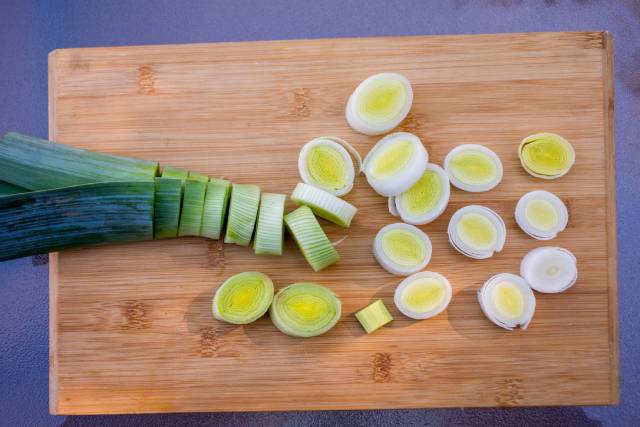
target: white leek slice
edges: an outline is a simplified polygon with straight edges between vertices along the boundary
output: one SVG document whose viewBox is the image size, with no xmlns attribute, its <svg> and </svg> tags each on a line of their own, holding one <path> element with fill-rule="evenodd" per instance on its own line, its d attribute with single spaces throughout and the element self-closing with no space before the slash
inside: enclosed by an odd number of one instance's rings
<svg viewBox="0 0 640 427">
<path fill-rule="evenodd" d="M 366 156 L 363 163 L 363 170 L 371 187 L 379 194 L 386 197 L 398 195 L 408 190 L 420 179 L 428 162 L 428 154 L 420 139 L 411 133 L 403 132 L 398 132 L 386 136 L 377 143 Z"/>
<path fill-rule="evenodd" d="M 269 308 L 274 297 L 274 288 L 272 280 L 265 274 L 258 272 L 244 272 L 235 275 L 226 280 L 216 291 L 212 304 L 212 311 L 215 318 L 234 324 L 245 324 L 253 322 L 264 315 Z"/>
<path fill-rule="evenodd" d="M 478 292 L 478 299 L 483 312 L 488 319 L 496 325 L 508 330 L 512 330 L 518 326 L 523 330 L 527 328 L 535 312 L 536 302 L 535 296 L 526 282 L 522 277 L 508 273 L 502 273 L 494 276 L 487 281 Z"/>
<path fill-rule="evenodd" d="M 358 152 L 348 142 L 336 137 L 327 136 L 314 139 L 303 146 L 299 154 L 298 163 L 299 174 L 303 182 L 321 189 L 339 197 L 350 192 L 353 187 L 356 173 L 351 155 L 355 158 L 358 164 L 358 172 L 360 172 L 362 161 Z"/>
<path fill-rule="evenodd" d="M 351 222 L 357 211 L 356 207 L 326 191 L 304 183 L 298 183 L 291 196 L 292 200 L 299 205 L 306 205 L 318 216 L 344 227 L 349 227 Z"/>
<path fill-rule="evenodd" d="M 526 137 L 520 144 L 518 150 L 518 156 L 523 167 L 527 172 L 533 176 L 544 179 L 555 179 L 564 176 L 571 168 L 575 162 L 575 152 L 572 145 L 565 139 L 559 135 L 551 133 L 539 133 Z"/>
<path fill-rule="evenodd" d="M 448 230 L 449 240 L 452 246 L 462 254 L 471 258 L 480 259 L 490 258 L 494 253 L 499 252 L 503 249 L 506 238 L 506 228 L 503 220 L 497 213 L 487 207 L 475 205 L 470 205 L 460 209 L 454 213 L 449 223 Z"/>
<path fill-rule="evenodd" d="M 257 254 L 282 255 L 283 250 L 284 228 L 284 223 L 283 221 L 286 196 L 282 194 L 268 193 L 262 193 L 256 226 L 254 242 L 254 252 Z"/>
<path fill-rule="evenodd" d="M 233 183 L 232 187 L 228 217 L 228 222 L 225 236 L 224 243 L 234 243 L 241 246 L 248 246 L 252 238 L 258 211 L 260 199 L 260 187 L 249 184 L 237 184 Z"/>
<path fill-rule="evenodd" d="M 284 221 L 303 255 L 314 271 L 317 272 L 338 261 L 340 257 L 338 253 L 326 235 L 310 208 L 306 206 L 302 206 L 292 212 L 285 215 Z"/>
<path fill-rule="evenodd" d="M 541 190 L 536 190 L 525 194 L 521 197 L 516 206 L 515 215 L 515 219 L 520 228 L 527 234 L 532 237 L 539 240 L 550 240 L 556 237 L 558 233 L 564 230 L 568 222 L 568 211 L 562 200 L 552 193 Z"/>
<path fill-rule="evenodd" d="M 389 213 L 393 216 L 398 217 L 401 215 L 400 214 L 397 209 L 396 204 L 396 196 L 392 196 L 388 198 L 388 207 Z"/>
<path fill-rule="evenodd" d="M 380 135 L 390 131 L 401 123 L 407 115 L 412 105 L 413 99 L 413 92 L 409 80 L 401 74 L 393 73 L 380 73 L 369 77 L 358 86 L 349 98 L 346 109 L 346 118 L 350 126 L 358 132 L 369 135 Z"/>
<path fill-rule="evenodd" d="M 424 271 L 412 275 L 403 280 L 396 289 L 394 297 L 394 301 L 397 308 L 406 316 L 415 319 L 425 319 L 433 317 L 437 315 L 446 309 L 450 302 L 452 297 L 452 288 L 450 283 L 445 277 L 438 273 L 428 271 Z"/>
<path fill-rule="evenodd" d="M 422 177 L 410 189 L 395 197 L 396 210 L 404 222 L 415 225 L 420 225 L 429 223 L 433 221 L 443 213 L 447 206 L 450 195 L 450 188 L 448 176 L 444 170 L 437 165 L 428 163 Z"/>
<path fill-rule="evenodd" d="M 463 144 L 450 151 L 445 158 L 444 167 L 448 175 L 452 185 L 464 191 L 473 192 L 483 192 L 488 191 L 497 186 L 501 181 L 503 174 L 503 166 L 497 154 L 488 148 L 484 146 L 476 144 Z"/>
<path fill-rule="evenodd" d="M 373 246 L 374 255 L 379 264 L 386 270 L 392 274 L 402 276 L 407 276 L 423 269 L 429 263 L 432 253 L 432 245 L 428 236 L 422 231 L 416 227 L 405 223 L 394 223 L 383 227 L 376 235 Z"/>
<path fill-rule="evenodd" d="M 279 290 L 273 300 L 270 310 L 270 316 L 273 323 L 279 330 L 285 334 L 296 337 L 310 337 L 320 335 L 330 330 L 340 320 L 341 310 L 341 303 L 339 299 L 330 289 L 315 283 L 296 283 Z"/>
<path fill-rule="evenodd" d="M 544 293 L 557 293 L 565 291 L 575 284 L 578 276 L 576 257 L 568 250 L 560 247 L 540 247 L 531 251 L 522 259 L 520 267 L 520 274 L 534 290 Z"/>
</svg>

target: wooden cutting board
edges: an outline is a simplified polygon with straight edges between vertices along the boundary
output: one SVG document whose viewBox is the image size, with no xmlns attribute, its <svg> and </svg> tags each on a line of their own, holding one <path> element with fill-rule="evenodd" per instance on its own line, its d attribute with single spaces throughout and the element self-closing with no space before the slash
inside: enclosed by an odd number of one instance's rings
<svg viewBox="0 0 640 427">
<path fill-rule="evenodd" d="M 362 177 L 346 198 L 360 209 L 352 227 L 347 230 L 322 222 L 331 239 L 349 236 L 339 247 L 341 262 L 315 275 L 290 241 L 283 257 L 256 256 L 248 249 L 196 237 L 69 251 L 51 256 L 50 409 L 55 414 L 399 408 L 430 407 L 598 404 L 618 403 L 619 381 L 617 320 L 612 39 L 602 32 L 311 40 L 57 50 L 49 55 L 50 137 L 61 142 L 100 151 L 140 157 L 244 183 L 259 183 L 264 191 L 290 193 L 297 182 L 297 155 L 302 144 L 316 136 L 333 135 L 346 138 L 364 155 L 377 140 L 351 131 L 343 117 L 347 98 L 358 83 L 371 74 L 384 71 L 402 72 L 411 80 L 416 95 L 411 113 L 398 129 L 418 134 L 428 149 L 431 161 L 441 164 L 447 152 L 459 143 L 483 143 L 500 154 L 505 170 L 503 182 L 490 193 L 472 194 L 453 189 L 450 205 L 437 222 L 421 227 L 433 240 L 434 254 L 428 269 L 447 275 L 455 291 L 449 310 L 434 319 L 416 322 L 403 317 L 393 306 L 392 294 L 400 279 L 381 270 L 371 252 L 372 239 L 380 227 L 396 220 L 387 213 L 387 200 L 375 195 Z M 570 208 L 570 226 L 551 244 L 568 248 L 577 255 L 580 277 L 575 287 L 560 295 L 537 294 L 538 308 L 529 330 L 510 332 L 497 328 L 483 317 L 475 293 L 486 279 L 499 272 L 518 272 L 520 259 L 527 251 L 545 244 L 528 237 L 515 226 L 513 212 L 519 196 L 535 188 L 556 192 Z M 247 326 L 230 326 L 212 319 L 209 304 L 217 286 L 230 275 L 249 269 L 269 274 L 279 288 L 296 281 L 317 281 L 333 289 L 343 299 L 343 319 L 329 334 L 311 339 L 294 339 L 278 332 L 267 317 Z M 446 225 L 454 210 L 468 204 L 483 204 L 501 213 L 509 230 L 505 250 L 490 260 L 471 260 L 455 252 L 447 242 Z M 523 137 L 541 131 L 557 132 L 573 142 L 578 160 L 568 176 L 548 183 L 525 174 L 518 161 L 515 148 Z M 366 336 L 353 314 L 376 298 L 382 298 L 396 319 L 387 327 Z"/>
</svg>

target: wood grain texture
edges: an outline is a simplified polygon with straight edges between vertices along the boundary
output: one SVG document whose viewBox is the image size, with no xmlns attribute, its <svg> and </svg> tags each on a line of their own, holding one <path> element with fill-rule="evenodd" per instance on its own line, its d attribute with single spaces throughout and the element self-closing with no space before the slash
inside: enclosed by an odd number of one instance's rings
<svg viewBox="0 0 640 427">
<path fill-rule="evenodd" d="M 312 271 L 289 240 L 283 257 L 256 256 L 248 249 L 197 238 L 188 238 L 67 251 L 51 257 L 51 412 L 61 414 L 144 412 L 233 411 L 596 404 L 617 403 L 619 384 L 617 321 L 612 46 L 610 35 L 596 32 L 344 39 L 58 50 L 50 55 L 50 138 L 76 146 L 149 159 L 240 182 L 260 184 L 264 191 L 290 193 L 297 182 L 297 154 L 304 142 L 321 135 L 343 136 L 364 155 L 377 139 L 352 132 L 344 118 L 345 102 L 356 85 L 370 74 L 383 71 L 400 71 L 412 81 L 415 97 L 410 115 L 397 129 L 415 133 L 424 141 L 432 161 L 441 164 L 448 150 L 461 143 L 482 143 L 496 151 L 504 163 L 504 180 L 489 193 L 466 193 L 453 189 L 449 207 L 436 222 L 422 227 L 432 238 L 434 253 L 428 269 L 445 274 L 454 286 L 454 297 L 447 311 L 433 320 L 413 321 L 402 317 L 391 300 L 399 279 L 384 272 L 375 262 L 370 246 L 378 228 L 395 220 L 387 213 L 386 200 L 375 195 L 362 177 L 346 199 L 361 209 L 348 230 L 322 222 L 331 239 L 349 236 L 339 247 L 343 260 L 319 274 Z M 494 326 L 483 317 L 475 293 L 492 274 L 518 271 L 522 255 L 541 244 L 518 230 L 512 214 L 519 196 L 533 189 L 551 190 L 564 200 L 570 211 L 569 227 L 551 244 L 569 248 L 578 258 L 580 277 L 575 286 L 561 295 L 537 295 L 538 307 L 529 330 L 509 333 Z M 344 313 L 339 325 L 324 336 L 306 340 L 283 336 L 266 317 L 251 325 L 236 327 L 217 322 L 210 314 L 210 302 L 216 287 L 231 275 L 249 269 L 269 274 L 279 288 L 299 280 L 317 281 L 330 287 L 342 298 Z M 446 225 L 454 210 L 471 203 L 483 204 L 501 213 L 509 230 L 504 251 L 490 260 L 471 260 L 455 252 L 447 242 Z M 516 148 L 523 137 L 541 131 L 557 132 L 573 142 L 577 163 L 568 175 L 551 183 L 528 176 L 518 162 Z M 389 326 L 367 336 L 352 315 L 375 298 L 382 298 L 396 319 Z"/>
</svg>

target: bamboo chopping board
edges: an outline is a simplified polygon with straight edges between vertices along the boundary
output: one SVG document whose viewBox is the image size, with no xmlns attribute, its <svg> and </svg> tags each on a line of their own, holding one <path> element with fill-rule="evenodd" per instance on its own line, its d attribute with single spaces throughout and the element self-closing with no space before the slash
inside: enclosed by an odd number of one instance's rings
<svg viewBox="0 0 640 427">
<path fill-rule="evenodd" d="M 343 260 L 319 274 L 312 271 L 289 240 L 283 257 L 256 256 L 248 249 L 196 237 L 68 251 L 50 257 L 50 410 L 57 414 L 208 411 L 236 411 L 592 404 L 616 403 L 619 398 L 616 271 L 612 42 L 607 33 L 544 33 L 533 34 L 343 39 L 56 50 L 49 55 L 50 139 L 86 148 L 143 158 L 241 182 L 261 184 L 263 191 L 290 193 L 297 182 L 297 154 L 304 142 L 321 135 L 343 136 L 364 155 L 377 139 L 352 132 L 343 117 L 346 100 L 356 85 L 370 74 L 385 71 L 402 72 L 412 81 L 415 95 L 413 109 L 398 129 L 415 133 L 423 140 L 433 162 L 441 164 L 448 150 L 461 143 L 481 143 L 496 151 L 504 163 L 504 180 L 489 193 L 465 193 L 453 188 L 450 205 L 437 222 L 421 227 L 433 240 L 434 254 L 428 269 L 447 275 L 455 293 L 446 313 L 422 322 L 406 319 L 393 307 L 392 294 L 400 279 L 381 270 L 371 252 L 372 239 L 380 227 L 396 220 L 387 213 L 387 200 L 375 195 L 362 177 L 346 198 L 360 209 L 349 230 L 322 223 L 332 240 L 349 235 L 339 248 Z M 518 272 L 520 259 L 526 252 L 545 243 L 531 239 L 517 228 L 512 214 L 519 196 L 535 188 L 556 192 L 570 208 L 570 225 L 552 244 L 569 248 L 577 257 L 581 276 L 575 286 L 561 295 L 536 294 L 539 305 L 529 330 L 510 332 L 497 328 L 483 317 L 475 293 L 488 277 L 500 272 Z M 270 274 L 278 288 L 297 281 L 317 281 L 333 289 L 343 300 L 343 320 L 325 336 L 298 340 L 279 333 L 266 317 L 249 326 L 230 326 L 212 319 L 209 304 L 217 286 L 231 275 L 248 269 Z M 455 252 L 447 242 L 446 225 L 454 210 L 468 204 L 483 204 L 502 214 L 508 229 L 505 250 L 490 260 L 471 260 Z M 557 132 L 573 142 L 578 162 L 565 178 L 548 182 L 528 176 L 519 165 L 515 148 L 523 137 L 541 131 Z M 396 319 L 389 326 L 367 336 L 352 314 L 377 298 L 382 298 Z"/>
</svg>

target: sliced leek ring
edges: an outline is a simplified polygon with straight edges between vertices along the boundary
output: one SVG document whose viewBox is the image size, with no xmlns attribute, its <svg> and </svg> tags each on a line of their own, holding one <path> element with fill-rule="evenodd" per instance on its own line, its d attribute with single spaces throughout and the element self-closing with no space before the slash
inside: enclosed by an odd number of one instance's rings
<svg viewBox="0 0 640 427">
<path fill-rule="evenodd" d="M 473 192 L 485 192 L 491 190 L 499 184 L 503 175 L 503 166 L 497 154 L 488 148 L 478 144 L 463 144 L 450 151 L 445 158 L 444 167 L 449 177 L 451 184 L 464 191 Z"/>
<path fill-rule="evenodd" d="M 340 256 L 326 235 L 310 208 L 304 205 L 284 216 L 284 221 L 289 231 L 292 235 L 304 257 L 315 272 L 317 272 L 340 260 Z"/>
<path fill-rule="evenodd" d="M 531 251 L 522 259 L 520 267 L 520 274 L 534 290 L 544 293 L 559 293 L 568 289 L 574 285 L 577 280 L 578 274 L 576 257 L 568 250 L 560 247 L 540 247 Z"/>
<path fill-rule="evenodd" d="M 494 276 L 487 281 L 478 292 L 478 298 L 482 311 L 489 320 L 498 326 L 508 330 L 512 330 L 518 326 L 522 329 L 526 329 L 531 321 L 535 311 L 536 303 L 535 296 L 526 282 L 522 277 L 508 273 L 502 273 Z"/>
<path fill-rule="evenodd" d="M 399 132 L 385 136 L 372 148 L 363 161 L 363 170 L 371 187 L 379 194 L 386 197 L 398 195 L 410 189 L 422 176 L 428 161 L 428 154 L 420 139 L 411 133 Z"/>
<path fill-rule="evenodd" d="M 318 216 L 344 227 L 349 227 L 353 218 L 357 212 L 356 207 L 326 191 L 304 183 L 298 183 L 291 196 L 292 200 L 299 205 L 306 205 Z"/>
<path fill-rule="evenodd" d="M 263 316 L 269 308 L 272 302 L 274 295 L 274 288 L 272 280 L 265 274 L 258 272 L 244 272 L 235 275 L 226 280 L 217 290 L 213 299 L 212 306 L 212 311 L 215 318 L 229 323 L 238 324 L 245 324 L 253 322 Z"/>
<path fill-rule="evenodd" d="M 234 243 L 241 246 L 248 246 L 251 240 L 254 230 L 258 212 L 260 199 L 260 187 L 250 184 L 239 184 L 233 183 L 230 200 L 227 225 L 224 243 Z"/>
<path fill-rule="evenodd" d="M 376 235 L 373 246 L 373 251 L 376 259 L 381 266 L 391 274 L 402 276 L 407 276 L 417 272 L 425 268 L 431 259 L 432 251 L 432 245 L 428 236 L 422 231 L 415 226 L 403 223 L 394 223 L 383 227 Z"/>
<path fill-rule="evenodd" d="M 423 271 L 412 275 L 403 280 L 396 289 L 394 296 L 394 302 L 399 311 L 408 317 L 419 320 L 434 317 L 446 309 L 450 302 L 452 297 L 452 288 L 450 283 L 445 277 L 438 273 L 427 271 Z"/>
<path fill-rule="evenodd" d="M 449 240 L 452 246 L 462 254 L 468 257 L 478 259 L 483 259 L 490 258 L 494 253 L 499 252 L 503 249 L 506 239 L 506 228 L 503 220 L 497 213 L 487 207 L 475 205 L 470 205 L 460 209 L 454 213 L 449 223 L 448 230 Z"/>
<path fill-rule="evenodd" d="M 558 233 L 564 230 L 568 222 L 568 211 L 562 200 L 552 193 L 541 190 L 536 190 L 525 194 L 521 197 L 516 206 L 515 215 L 515 219 L 518 225 L 525 233 L 534 238 L 540 240 L 550 240 L 556 237 Z"/>
<path fill-rule="evenodd" d="M 313 139 L 303 146 L 300 152 L 298 160 L 298 168 L 300 176 L 303 182 L 326 191 L 336 196 L 341 196 L 350 192 L 354 184 L 356 172 L 352 159 L 352 155 L 356 160 L 358 165 L 357 173 L 361 170 L 362 162 L 361 157 L 355 148 L 341 138 L 325 136 Z"/>
<path fill-rule="evenodd" d="M 284 221 L 283 223 L 286 196 L 282 194 L 272 193 L 263 193 L 261 197 L 258 216 L 256 224 L 253 246 L 255 254 L 278 255 L 282 255 L 283 250 L 284 230 Z"/>
<path fill-rule="evenodd" d="M 533 176 L 544 179 L 555 179 L 564 176 L 571 168 L 575 162 L 575 152 L 572 145 L 565 139 L 559 135 L 551 133 L 539 133 L 526 137 L 520 144 L 518 150 L 518 156 L 523 167 L 527 172 Z"/>
<path fill-rule="evenodd" d="M 448 177 L 446 173 L 440 166 L 429 163 L 426 168 L 421 178 L 410 189 L 395 197 L 396 210 L 404 222 L 415 225 L 421 225 L 429 223 L 433 221 L 443 213 L 447 206 L 450 195 L 450 187 Z"/>
<path fill-rule="evenodd" d="M 332 329 L 341 317 L 341 301 L 330 289 L 315 283 L 296 283 L 279 290 L 273 300 L 270 310 L 270 316 L 273 323 L 284 334 L 296 337 L 310 337 L 320 335 Z"/>
<path fill-rule="evenodd" d="M 379 135 L 389 132 L 403 121 L 411 108 L 413 100 L 413 93 L 411 85 L 407 78 L 397 73 L 379 73 L 371 76 L 362 82 L 355 90 L 349 98 L 346 109 L 346 118 L 349 124 L 354 130 L 367 135 Z"/>
</svg>

